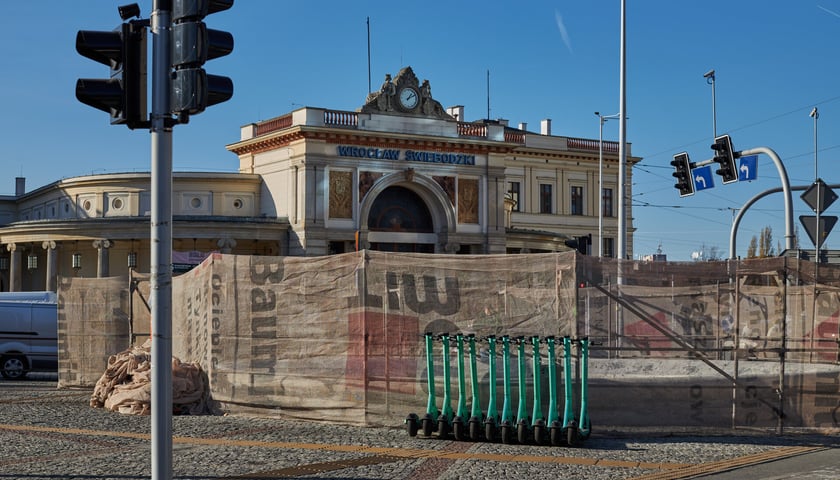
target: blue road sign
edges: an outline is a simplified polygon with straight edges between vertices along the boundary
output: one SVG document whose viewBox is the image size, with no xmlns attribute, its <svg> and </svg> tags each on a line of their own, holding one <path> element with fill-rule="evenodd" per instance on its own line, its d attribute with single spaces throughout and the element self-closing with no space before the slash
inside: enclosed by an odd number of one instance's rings
<svg viewBox="0 0 840 480">
<path fill-rule="evenodd" d="M 692 170 L 692 176 L 695 186 L 695 191 L 705 190 L 714 187 L 714 183 L 712 171 L 710 165 L 704 165 L 706 166 L 699 167 Z"/>
<path fill-rule="evenodd" d="M 751 181 L 757 179 L 757 155 L 750 155 L 746 156 L 740 157 L 739 172 L 739 181 Z"/>
</svg>

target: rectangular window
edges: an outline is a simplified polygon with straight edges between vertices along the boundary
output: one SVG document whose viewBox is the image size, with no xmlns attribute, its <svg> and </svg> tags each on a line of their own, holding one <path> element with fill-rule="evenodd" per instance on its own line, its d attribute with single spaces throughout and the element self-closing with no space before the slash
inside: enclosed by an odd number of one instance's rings
<svg viewBox="0 0 840 480">
<path fill-rule="evenodd" d="M 614 239 L 605 237 L 603 240 L 603 253 L 602 251 L 604 257 L 615 257 L 614 246 Z"/>
<path fill-rule="evenodd" d="M 571 186 L 571 215 L 583 215 L 583 186 Z"/>
<path fill-rule="evenodd" d="M 602 191 L 602 202 L 603 208 L 602 215 L 605 217 L 613 217 L 613 189 L 609 188 L 603 188 Z"/>
<path fill-rule="evenodd" d="M 520 182 L 511 182 L 510 184 L 509 193 L 511 198 L 514 202 L 513 211 L 517 212 L 521 211 L 520 200 Z"/>
<path fill-rule="evenodd" d="M 545 213 L 549 214 L 552 213 L 552 184 L 540 184 L 540 213 Z"/>
</svg>

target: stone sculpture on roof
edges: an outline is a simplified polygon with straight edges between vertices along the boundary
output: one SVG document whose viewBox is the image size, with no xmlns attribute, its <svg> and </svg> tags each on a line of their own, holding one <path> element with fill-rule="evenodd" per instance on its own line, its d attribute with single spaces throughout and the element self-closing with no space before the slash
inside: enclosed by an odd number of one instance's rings
<svg viewBox="0 0 840 480">
<path fill-rule="evenodd" d="M 451 115 L 447 114 L 441 104 L 432 97 L 430 84 L 428 80 L 424 80 L 421 86 L 411 67 L 404 67 L 393 80 L 390 74 L 386 74 L 384 82 L 378 91 L 368 94 L 365 105 L 359 110 L 364 113 L 381 113 L 408 114 L 448 120 L 456 120 Z"/>
</svg>

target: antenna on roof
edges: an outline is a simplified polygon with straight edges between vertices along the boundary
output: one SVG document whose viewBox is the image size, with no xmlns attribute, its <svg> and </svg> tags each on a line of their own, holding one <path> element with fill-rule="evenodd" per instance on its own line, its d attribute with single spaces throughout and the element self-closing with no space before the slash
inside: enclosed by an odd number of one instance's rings
<svg viewBox="0 0 840 480">
<path fill-rule="evenodd" d="M 371 78 L 371 65 L 370 42 L 370 20 L 368 15 L 367 20 L 367 49 L 368 71 L 368 93 L 372 93 Z"/>
<path fill-rule="evenodd" d="M 490 120 L 490 72 L 488 68 L 487 71 L 486 78 L 487 88 L 487 120 Z"/>
</svg>

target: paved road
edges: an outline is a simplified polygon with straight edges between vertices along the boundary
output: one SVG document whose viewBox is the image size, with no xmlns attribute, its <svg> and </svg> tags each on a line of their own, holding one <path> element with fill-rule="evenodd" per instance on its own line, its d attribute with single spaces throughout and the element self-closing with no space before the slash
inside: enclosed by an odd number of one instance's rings
<svg viewBox="0 0 840 480">
<path fill-rule="evenodd" d="M 211 480 L 225 479 L 324 478 L 349 479 L 450 479 L 495 478 L 633 479 L 642 480 L 691 478 L 786 479 L 817 479 L 840 478 L 840 468 L 837 461 L 840 438 L 820 436 L 709 436 L 705 437 L 599 433 L 596 428 L 592 437 L 580 448 L 493 444 L 409 437 L 402 428 L 367 428 L 298 422 L 274 418 L 239 415 L 179 417 L 173 417 L 173 478 Z M 52 480 L 61 479 L 110 479 L 129 480 L 150 478 L 150 418 L 111 413 L 88 407 L 89 390 L 57 390 L 54 378 L 44 378 L 17 382 L 0 381 L 0 479 Z"/>
<path fill-rule="evenodd" d="M 773 462 L 764 463 L 727 472 L 720 472 L 713 475 L 698 477 L 702 478 L 713 478 L 717 480 L 747 480 L 751 479 L 774 480 L 835 480 L 840 479 L 840 452 L 835 448 L 828 448 Z"/>
</svg>

